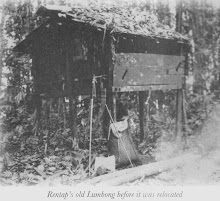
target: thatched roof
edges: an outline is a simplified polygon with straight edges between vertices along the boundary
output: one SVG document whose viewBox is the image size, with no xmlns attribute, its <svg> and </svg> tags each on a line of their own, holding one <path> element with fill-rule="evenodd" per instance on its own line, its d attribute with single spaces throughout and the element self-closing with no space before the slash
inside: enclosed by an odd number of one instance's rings
<svg viewBox="0 0 220 201">
<path fill-rule="evenodd" d="M 95 27 L 98 29 L 110 30 L 112 34 L 113 33 L 122 33 L 149 37 L 154 38 L 175 39 L 179 41 L 185 42 L 189 42 L 188 38 L 174 31 L 158 22 L 156 18 L 146 11 L 142 12 L 137 8 L 130 9 L 126 7 L 111 7 L 90 5 L 89 7 L 84 7 L 75 5 L 74 8 L 67 7 L 61 6 L 42 6 L 37 12 L 38 15 L 47 16 L 51 16 L 55 14 L 61 17 L 70 17 L 74 21 L 88 24 Z"/>
<path fill-rule="evenodd" d="M 129 34 L 135 36 L 139 36 L 146 37 L 152 39 L 159 39 L 174 40 L 181 43 L 187 44 L 191 43 L 190 42 L 189 38 L 179 33 L 172 30 L 168 27 L 158 22 L 157 18 L 148 11 L 141 11 L 138 7 L 130 9 L 126 7 L 106 6 L 89 5 L 87 7 L 79 5 L 74 5 L 74 7 L 56 6 L 53 5 L 49 6 L 43 6 L 39 8 L 36 14 L 44 17 L 55 18 L 59 17 L 62 18 L 68 18 L 76 22 L 92 26 L 93 27 L 98 30 L 104 31 L 104 33 L 108 30 L 112 34 Z M 41 30 L 45 28 L 50 22 L 50 20 L 46 20 L 45 22 L 35 29 L 22 41 L 15 46 L 14 50 L 19 52 L 28 53 L 30 52 L 32 45 L 33 39 L 37 35 L 41 33 Z"/>
</svg>

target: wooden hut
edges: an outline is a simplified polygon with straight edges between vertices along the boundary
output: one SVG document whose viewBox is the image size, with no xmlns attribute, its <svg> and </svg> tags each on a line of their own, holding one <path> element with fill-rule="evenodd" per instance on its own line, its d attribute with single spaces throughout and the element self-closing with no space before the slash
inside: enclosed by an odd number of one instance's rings
<svg viewBox="0 0 220 201">
<path fill-rule="evenodd" d="M 93 75 L 98 76 L 105 76 L 105 79 L 97 79 L 96 88 L 98 93 L 106 89 L 106 101 L 114 119 L 116 119 L 116 103 L 115 98 L 117 93 L 135 91 L 139 92 L 140 117 L 141 131 L 143 136 L 143 109 L 142 92 L 150 90 L 160 90 L 173 89 L 178 91 L 178 119 L 177 130 L 181 130 L 181 112 L 182 108 L 181 91 L 184 87 L 185 74 L 187 71 L 187 55 L 189 51 L 189 39 L 178 33 L 167 28 L 163 25 L 152 19 L 150 15 L 141 15 L 135 16 L 127 8 L 105 7 L 94 8 L 78 7 L 71 8 L 67 7 L 48 6 L 44 6 L 38 9 L 37 15 L 44 17 L 44 22 L 27 36 L 25 40 L 21 41 L 14 49 L 16 51 L 30 54 L 32 58 L 32 74 L 34 78 L 35 87 L 35 91 L 37 99 L 52 97 L 69 97 L 70 118 L 72 119 L 72 130 L 73 136 L 77 136 L 76 119 L 77 119 L 76 106 L 74 103 L 74 98 L 79 95 L 87 95 L 91 94 L 92 82 Z M 108 127 L 110 119 L 106 117 L 104 123 Z"/>
</svg>

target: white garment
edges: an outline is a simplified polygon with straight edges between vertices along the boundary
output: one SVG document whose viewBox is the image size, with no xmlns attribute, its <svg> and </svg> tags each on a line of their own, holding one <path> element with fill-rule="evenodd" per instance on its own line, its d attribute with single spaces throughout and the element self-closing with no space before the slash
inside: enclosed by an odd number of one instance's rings
<svg viewBox="0 0 220 201">
<path fill-rule="evenodd" d="M 122 132 L 128 128 L 128 121 L 126 118 L 125 120 L 118 122 L 111 123 L 109 129 L 109 134 L 111 130 L 112 130 L 112 131 L 115 136 L 116 137 L 118 138 L 122 136 L 121 132 Z M 109 135 L 108 138 L 109 140 Z"/>
</svg>

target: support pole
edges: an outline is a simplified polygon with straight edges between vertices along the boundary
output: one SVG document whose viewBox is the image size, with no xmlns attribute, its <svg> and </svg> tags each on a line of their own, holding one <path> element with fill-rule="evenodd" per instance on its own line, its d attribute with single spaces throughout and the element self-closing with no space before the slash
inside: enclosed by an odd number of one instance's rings
<svg viewBox="0 0 220 201">
<path fill-rule="evenodd" d="M 113 116 L 114 114 L 113 119 L 116 123 L 117 119 L 116 110 L 117 109 L 116 106 L 117 102 L 116 104 L 116 98 L 117 94 L 115 93 L 112 94 L 113 98 Z"/>
<path fill-rule="evenodd" d="M 36 95 L 35 99 L 34 103 L 35 101 L 36 115 L 36 125 L 35 136 L 41 135 L 40 136 L 40 144 L 43 144 L 43 135 L 44 134 L 40 133 L 41 127 L 41 101 L 39 93 L 37 91 L 39 90 L 36 90 Z"/>
<path fill-rule="evenodd" d="M 73 138 L 76 143 L 76 147 L 78 144 L 77 121 L 76 101 L 74 97 L 73 82 L 71 75 L 70 67 L 69 54 L 69 50 L 67 47 L 66 58 L 66 67 L 67 83 L 68 89 L 69 105 L 69 109 L 70 123 L 70 127 L 72 135 Z"/>
<path fill-rule="evenodd" d="M 32 66 L 31 73 L 34 78 L 35 92 L 34 104 L 36 112 L 36 125 L 35 136 L 39 136 L 39 142 L 42 146 L 43 144 L 43 134 L 39 131 L 41 131 L 41 110 L 42 104 L 40 94 L 40 84 L 39 86 L 40 81 L 39 66 L 38 68 L 39 62 L 39 54 L 37 54 L 35 53 L 32 57 Z M 35 44 L 34 47 L 38 45 L 36 44 Z"/>
<path fill-rule="evenodd" d="M 90 136 L 89 151 L 89 177 L 91 174 L 91 157 L 92 143 L 92 129 L 93 115 L 93 94 L 91 97 L 90 112 Z"/>
<path fill-rule="evenodd" d="M 149 127 L 150 115 L 150 107 L 149 102 L 151 95 L 151 88 L 148 92 L 147 103 L 147 109 L 146 114 L 147 112 L 146 117 L 146 135 L 145 133 L 146 136 L 145 137 L 147 142 L 148 140 Z"/>
<path fill-rule="evenodd" d="M 145 120 L 144 115 L 144 108 L 145 96 L 145 92 L 141 91 L 139 93 L 139 112 L 140 128 L 140 142 L 143 142 L 146 137 L 144 130 L 144 124 Z"/>
<path fill-rule="evenodd" d="M 180 141 L 182 138 L 182 122 L 183 106 L 183 98 L 182 89 L 177 89 L 176 102 L 176 137 L 177 141 Z"/>
<path fill-rule="evenodd" d="M 113 56 L 115 53 L 114 43 L 113 38 L 109 35 L 111 34 L 106 34 L 104 50 L 105 54 L 105 74 L 107 75 L 106 84 L 105 82 L 106 92 L 106 103 L 110 111 L 111 115 L 111 116 L 115 117 L 114 113 L 113 102 L 113 94 L 112 90 L 113 82 L 113 68 L 114 70 Z M 103 127 L 104 137 L 107 138 L 108 134 L 109 127 L 110 123 L 110 119 L 107 111 L 105 110 L 104 114 L 103 123 Z"/>
<path fill-rule="evenodd" d="M 182 122 L 183 104 L 183 89 L 177 89 L 176 102 L 176 134 L 176 138 L 177 142 L 180 142 L 182 138 Z M 176 10 L 176 31 L 180 33 L 182 32 L 182 15 L 183 11 L 182 6 L 182 1 L 180 0 L 177 1 Z M 182 45 L 181 47 L 181 56 L 182 54 Z"/>
</svg>

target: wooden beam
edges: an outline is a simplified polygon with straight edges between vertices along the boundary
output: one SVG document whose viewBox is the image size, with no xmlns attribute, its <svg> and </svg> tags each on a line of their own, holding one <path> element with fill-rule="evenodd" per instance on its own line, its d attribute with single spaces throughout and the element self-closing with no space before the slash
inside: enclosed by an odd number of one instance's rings
<svg viewBox="0 0 220 201">
<path fill-rule="evenodd" d="M 117 41 L 117 46 L 116 52 L 119 53 L 143 53 L 154 54 L 175 55 L 180 55 L 180 43 L 184 43 L 185 49 L 186 52 L 187 50 L 187 46 L 189 45 L 189 41 L 181 41 L 166 39 L 158 39 L 160 38 L 154 39 L 147 37 L 130 35 L 125 33 L 115 33 L 114 35 Z"/>
<path fill-rule="evenodd" d="M 182 88 L 182 84 L 180 83 L 177 85 L 154 85 L 138 86 L 130 86 L 116 87 L 112 87 L 112 91 L 115 92 L 125 92 L 140 91 L 157 90 L 161 90 L 180 89 Z"/>
<path fill-rule="evenodd" d="M 178 167 L 180 167 L 188 163 L 188 162 L 197 160 L 200 156 L 199 155 L 189 154 L 185 154 L 185 155 L 177 157 L 172 158 L 167 160 L 157 162 L 144 165 L 132 168 L 120 170 L 115 172 L 96 177 L 85 182 L 87 184 L 91 184 L 99 186 L 109 185 L 113 186 L 114 185 L 118 185 L 122 184 L 126 182 L 130 182 L 137 179 L 147 176 L 155 175 L 156 174 Z"/>
</svg>

